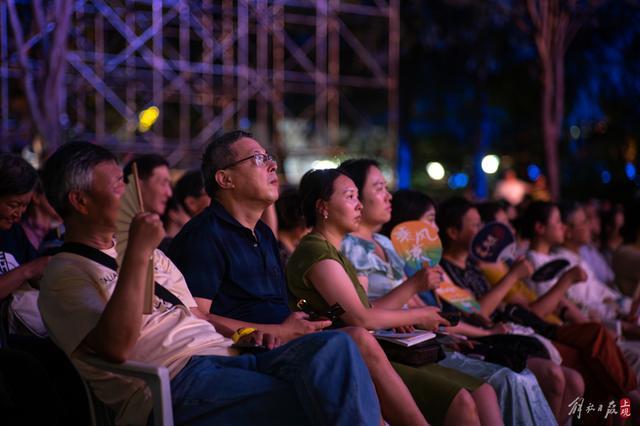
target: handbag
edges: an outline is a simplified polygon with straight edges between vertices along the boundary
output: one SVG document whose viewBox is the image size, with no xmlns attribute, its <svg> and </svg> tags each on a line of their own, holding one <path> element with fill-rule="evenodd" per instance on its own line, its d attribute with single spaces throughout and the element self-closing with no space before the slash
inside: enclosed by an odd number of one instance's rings
<svg viewBox="0 0 640 426">
<path fill-rule="evenodd" d="M 497 312 L 494 319 L 497 321 L 507 322 L 511 322 L 525 326 L 531 327 L 537 333 L 549 339 L 553 339 L 557 330 L 557 326 L 545 321 L 529 310 L 518 304 L 509 304 L 501 311 Z"/>
<path fill-rule="evenodd" d="M 408 347 L 384 340 L 378 339 L 378 342 L 384 351 L 390 361 L 414 367 L 418 367 L 424 365 L 437 362 L 444 359 L 445 355 L 443 349 L 439 343 L 432 341 L 427 341 Z"/>
<path fill-rule="evenodd" d="M 505 366 L 516 372 L 520 372 L 526 368 L 526 364 L 529 357 L 539 357 L 549 359 L 549 354 L 545 347 L 536 339 L 532 337 L 519 335 L 498 334 L 472 339 L 475 344 L 473 348 L 465 352 L 466 355 L 480 358 L 485 361 Z"/>
</svg>

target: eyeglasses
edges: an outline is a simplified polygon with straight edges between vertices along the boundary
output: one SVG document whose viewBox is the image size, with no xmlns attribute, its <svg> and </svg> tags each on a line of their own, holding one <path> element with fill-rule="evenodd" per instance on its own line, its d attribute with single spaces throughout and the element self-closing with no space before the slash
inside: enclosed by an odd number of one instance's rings
<svg viewBox="0 0 640 426">
<path fill-rule="evenodd" d="M 249 160 L 253 160 L 255 165 L 258 167 L 265 167 L 266 163 L 270 161 L 275 163 L 276 159 L 272 155 L 268 154 L 259 153 L 255 153 L 250 156 L 236 161 L 221 168 L 221 170 L 227 169 L 237 165 L 245 161 Z"/>
</svg>

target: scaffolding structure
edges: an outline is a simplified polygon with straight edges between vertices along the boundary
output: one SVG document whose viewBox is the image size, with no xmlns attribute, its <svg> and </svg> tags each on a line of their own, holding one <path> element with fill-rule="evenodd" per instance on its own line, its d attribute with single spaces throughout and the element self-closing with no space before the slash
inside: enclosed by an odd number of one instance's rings
<svg viewBox="0 0 640 426">
<path fill-rule="evenodd" d="M 67 129 L 74 137 L 93 140 L 117 152 L 137 153 L 154 152 L 164 154 L 172 165 L 190 167 L 197 163 L 206 143 L 222 131 L 240 128 L 252 130 L 257 139 L 271 146 L 279 156 L 293 153 L 322 154 L 342 152 L 351 134 L 344 130 L 376 125 L 384 130 L 383 148 L 375 151 L 394 164 L 398 118 L 399 0 L 348 1 L 344 0 L 138 0 L 77 0 L 73 11 L 73 29 L 69 39 L 67 85 Z M 18 79 L 5 6 L 3 1 L 0 6 L 0 127 L 6 141 L 16 127 L 12 97 L 17 96 L 12 89 Z M 138 113 L 151 106 L 159 107 L 160 117 L 147 132 L 138 129 Z M 286 133 L 291 126 L 296 127 L 305 140 L 303 144 L 288 144 Z"/>
</svg>

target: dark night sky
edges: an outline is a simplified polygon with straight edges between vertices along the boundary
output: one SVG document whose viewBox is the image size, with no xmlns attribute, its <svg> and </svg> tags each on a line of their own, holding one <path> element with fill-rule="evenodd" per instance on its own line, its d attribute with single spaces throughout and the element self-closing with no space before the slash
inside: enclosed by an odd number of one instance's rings
<svg viewBox="0 0 640 426">
<path fill-rule="evenodd" d="M 526 178 L 529 164 L 544 165 L 539 116 L 540 94 L 538 58 L 532 36 L 517 26 L 504 7 L 515 4 L 516 0 L 495 0 L 483 2 L 434 0 L 429 2 L 402 2 L 401 81 L 401 137 L 413 152 L 412 170 L 413 186 L 438 192 L 424 172 L 426 162 L 436 159 L 452 170 L 469 174 L 473 185 L 474 153 L 479 150 L 509 156 L 519 176 Z M 566 71 L 565 119 L 560 144 L 564 194 L 578 198 L 605 194 L 617 196 L 640 184 L 640 179 L 629 179 L 637 162 L 633 147 L 640 135 L 640 30 L 640 2 L 610 1 L 597 10 L 581 29 L 568 51 L 565 63 Z"/>
</svg>

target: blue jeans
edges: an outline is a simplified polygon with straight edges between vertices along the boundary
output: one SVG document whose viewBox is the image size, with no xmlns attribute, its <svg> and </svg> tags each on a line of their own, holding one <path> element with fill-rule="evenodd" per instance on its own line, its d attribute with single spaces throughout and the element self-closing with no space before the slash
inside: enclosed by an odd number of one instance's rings
<svg viewBox="0 0 640 426">
<path fill-rule="evenodd" d="M 380 425 L 380 408 L 372 381 L 356 346 L 345 333 L 326 331 L 298 338 L 279 348 L 254 355 L 249 354 L 231 357 L 219 356 L 194 356 L 171 382 L 174 416 L 176 424 L 187 423 L 191 425 L 232 424 L 272 425 L 295 424 L 334 425 Z"/>
</svg>

